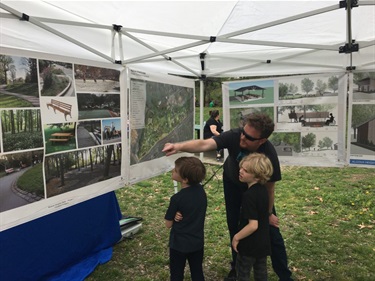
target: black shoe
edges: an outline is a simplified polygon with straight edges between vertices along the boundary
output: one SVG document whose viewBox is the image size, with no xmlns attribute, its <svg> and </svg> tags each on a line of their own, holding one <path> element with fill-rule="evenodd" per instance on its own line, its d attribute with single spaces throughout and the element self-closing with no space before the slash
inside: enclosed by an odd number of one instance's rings
<svg viewBox="0 0 375 281">
<path fill-rule="evenodd" d="M 235 281 L 236 279 L 236 270 L 233 268 L 232 268 L 229 273 L 227 277 L 224 278 L 224 281 Z"/>
</svg>

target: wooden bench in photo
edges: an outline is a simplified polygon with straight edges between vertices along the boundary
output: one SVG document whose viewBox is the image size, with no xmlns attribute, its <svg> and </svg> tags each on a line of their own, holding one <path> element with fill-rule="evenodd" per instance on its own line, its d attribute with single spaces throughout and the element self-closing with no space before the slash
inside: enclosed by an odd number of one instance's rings
<svg viewBox="0 0 375 281">
<path fill-rule="evenodd" d="M 63 113 L 65 118 L 65 121 L 67 121 L 66 116 L 69 115 L 72 117 L 71 115 L 71 111 L 72 105 L 66 103 L 53 99 L 52 98 L 50 103 L 47 103 L 47 108 L 51 107 L 53 108 L 55 113 L 56 113 L 56 109 L 57 110 Z"/>
<path fill-rule="evenodd" d="M 60 142 L 64 143 L 69 141 L 69 139 L 65 138 L 52 138 L 48 140 L 51 142 L 52 142 L 53 145 L 55 142 Z"/>
</svg>

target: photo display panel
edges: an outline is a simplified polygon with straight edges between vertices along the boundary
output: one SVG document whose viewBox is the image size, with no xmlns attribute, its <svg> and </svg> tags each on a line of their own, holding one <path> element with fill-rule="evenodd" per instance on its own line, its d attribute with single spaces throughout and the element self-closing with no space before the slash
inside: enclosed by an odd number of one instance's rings
<svg viewBox="0 0 375 281">
<path fill-rule="evenodd" d="M 256 112 L 261 112 L 267 114 L 274 120 L 275 130 L 269 139 L 275 147 L 281 163 L 287 165 L 332 166 L 345 164 L 344 142 L 345 130 L 345 105 L 340 102 L 346 99 L 347 85 L 347 74 L 341 74 L 327 74 L 303 76 L 293 76 L 251 80 L 224 82 L 223 87 L 224 123 L 230 125 L 225 129 L 241 127 L 247 115 Z"/>
<path fill-rule="evenodd" d="M 162 151 L 166 143 L 179 142 L 189 140 L 194 138 L 194 119 L 195 115 L 194 92 L 194 81 L 182 78 L 145 72 L 133 69 L 129 69 L 130 91 L 129 99 L 130 151 L 130 169 L 129 182 L 132 183 L 160 174 L 171 169 L 174 165 L 174 160 L 184 154 L 179 154 L 167 157 Z"/>
<path fill-rule="evenodd" d="M 353 82 L 349 99 L 351 113 L 351 117 L 348 121 L 348 134 L 349 164 L 353 166 L 371 167 L 375 167 L 375 71 L 373 72 L 355 72 L 352 74 L 353 78 Z"/>
<path fill-rule="evenodd" d="M 120 70 L 76 64 L 70 62 L 50 60 L 0 54 L 0 78 L 1 82 L 0 95 L 0 120 L 1 124 L 0 143 L 0 231 L 84 201 L 124 186 L 122 158 L 122 143 L 127 135 L 122 133 L 126 124 L 122 124 L 121 114 L 124 110 L 121 101 Z"/>
</svg>

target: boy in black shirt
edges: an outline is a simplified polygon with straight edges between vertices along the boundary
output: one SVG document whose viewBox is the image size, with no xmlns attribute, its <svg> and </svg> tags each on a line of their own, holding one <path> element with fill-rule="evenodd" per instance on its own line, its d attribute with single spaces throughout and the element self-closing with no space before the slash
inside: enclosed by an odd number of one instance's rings
<svg viewBox="0 0 375 281">
<path fill-rule="evenodd" d="M 171 197 L 169 206 L 165 215 L 165 223 L 167 228 L 171 228 L 169 241 L 170 255 L 170 281 L 182 281 L 184 278 L 184 267 L 185 269 L 186 259 L 189 263 L 192 281 L 204 281 L 204 276 L 202 267 L 204 251 L 204 224 L 207 206 L 207 197 L 202 185 L 200 183 L 204 180 L 206 173 L 206 169 L 202 162 L 197 157 L 180 157 L 175 162 L 175 167 L 172 173 L 172 179 L 181 183 L 181 190 Z M 181 220 L 174 219 L 177 213 L 184 218 Z"/>
<path fill-rule="evenodd" d="M 271 161 L 264 154 L 254 153 L 242 159 L 240 163 L 239 180 L 247 184 L 248 189 L 243 193 L 239 226 L 239 231 L 234 236 L 232 242 L 232 247 L 237 253 L 236 265 L 237 281 L 246 281 L 250 280 L 251 269 L 254 268 L 254 280 L 261 281 L 267 280 L 267 256 L 271 254 L 271 247 L 269 233 L 269 224 L 268 205 L 269 203 L 267 190 L 264 185 L 270 178 L 273 173 L 273 169 Z"/>
</svg>

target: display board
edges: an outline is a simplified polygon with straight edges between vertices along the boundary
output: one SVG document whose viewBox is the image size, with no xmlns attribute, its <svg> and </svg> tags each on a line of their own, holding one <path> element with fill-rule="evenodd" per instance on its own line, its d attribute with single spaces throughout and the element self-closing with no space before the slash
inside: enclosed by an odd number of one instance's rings
<svg viewBox="0 0 375 281">
<path fill-rule="evenodd" d="M 124 186 L 126 176 L 122 166 L 122 154 L 121 150 L 122 136 L 120 80 L 120 71 L 115 69 L 76 64 L 68 62 L 6 55 L 0 54 L 0 78 L 1 82 L 0 99 L 1 132 L 0 137 L 0 217 L 2 230 L 89 199 Z"/>
<path fill-rule="evenodd" d="M 246 115 L 253 112 L 264 112 L 273 118 L 275 125 L 275 130 L 269 139 L 275 147 L 281 163 L 287 165 L 334 166 L 345 164 L 345 135 L 346 113 L 347 77 L 346 73 L 332 73 L 317 75 L 279 77 L 264 79 L 224 82 L 223 87 L 224 123 L 225 129 L 240 127 Z"/>
<path fill-rule="evenodd" d="M 130 171 L 129 182 L 132 183 L 141 179 L 149 178 L 152 175 L 159 174 L 169 170 L 174 166 L 174 160 L 183 154 L 166 157 L 162 150 L 165 144 L 169 142 L 179 142 L 189 140 L 194 138 L 194 119 L 195 115 L 194 90 L 194 81 L 172 76 L 159 75 L 133 69 L 129 69 L 129 86 L 130 84 L 129 105 L 130 135 Z"/>
<path fill-rule="evenodd" d="M 126 69 L 119 65 L 111 65 L 104 67 L 61 60 L 15 56 L 7 54 L 0 54 L 0 114 L 1 118 L 0 147 L 0 231 L 62 209 L 125 186 L 170 170 L 173 166 L 175 157 L 166 157 L 162 150 L 166 142 L 174 142 L 188 140 L 194 138 L 194 81 L 174 76 L 158 75 L 133 69 Z"/>
<path fill-rule="evenodd" d="M 350 75 L 352 83 L 350 89 L 352 93 L 349 97 L 350 111 L 348 123 L 348 145 L 347 143 L 348 150 L 349 164 L 353 166 L 366 166 L 375 167 L 375 72 L 355 72 Z"/>
</svg>

